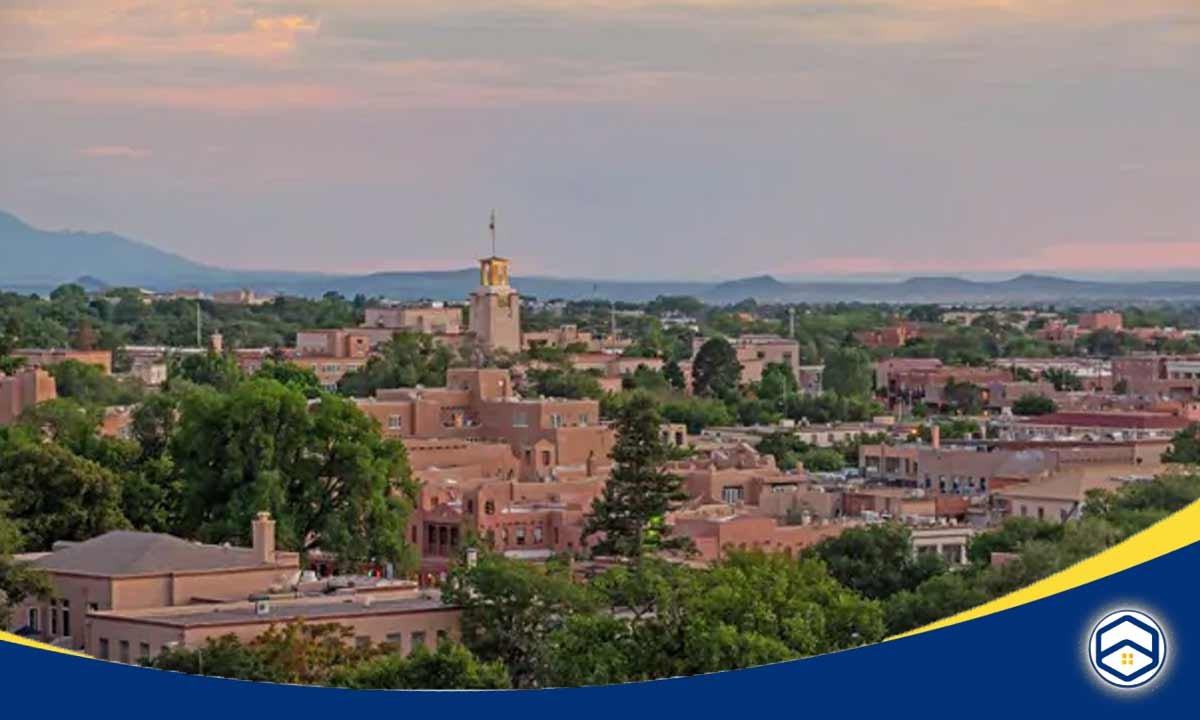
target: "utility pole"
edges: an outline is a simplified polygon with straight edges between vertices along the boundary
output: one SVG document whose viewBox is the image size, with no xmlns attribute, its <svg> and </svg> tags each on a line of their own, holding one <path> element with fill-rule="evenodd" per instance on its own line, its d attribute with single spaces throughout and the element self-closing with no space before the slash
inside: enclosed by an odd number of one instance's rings
<svg viewBox="0 0 1200 720">
<path fill-rule="evenodd" d="M 196 304 L 196 348 L 203 348 L 202 337 L 202 330 L 201 309 L 198 298 Z"/>
<path fill-rule="evenodd" d="M 790 305 L 788 310 L 789 314 L 789 338 L 795 341 L 795 307 Z"/>
</svg>

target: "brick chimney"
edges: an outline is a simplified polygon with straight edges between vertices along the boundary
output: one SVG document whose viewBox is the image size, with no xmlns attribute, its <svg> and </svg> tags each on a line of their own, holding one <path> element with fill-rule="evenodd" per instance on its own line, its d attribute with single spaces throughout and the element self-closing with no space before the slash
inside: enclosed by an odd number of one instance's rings
<svg viewBox="0 0 1200 720">
<path fill-rule="evenodd" d="M 934 450 L 940 449 L 940 426 L 936 422 L 931 425 L 931 445 Z"/>
<path fill-rule="evenodd" d="M 275 544 L 275 522 L 271 517 L 269 512 L 258 512 L 256 517 L 252 522 L 252 547 L 256 561 L 261 564 L 272 564 L 276 561 Z"/>
</svg>

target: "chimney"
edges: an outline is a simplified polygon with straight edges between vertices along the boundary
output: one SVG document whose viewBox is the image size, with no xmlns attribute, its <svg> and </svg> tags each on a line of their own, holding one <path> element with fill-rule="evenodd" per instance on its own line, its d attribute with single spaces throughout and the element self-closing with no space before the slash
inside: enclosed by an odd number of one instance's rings
<svg viewBox="0 0 1200 720">
<path fill-rule="evenodd" d="M 271 519 L 270 513 L 264 511 L 258 513 L 256 517 L 252 522 L 252 547 L 256 561 L 261 564 L 272 564 L 276 561 L 275 546 L 275 521 Z"/>
<path fill-rule="evenodd" d="M 940 426 L 936 422 L 931 425 L 931 445 L 934 450 L 940 449 Z"/>
<path fill-rule="evenodd" d="M 210 349 L 213 353 L 220 354 L 223 352 L 223 337 L 221 333 L 213 333 L 210 337 Z"/>
</svg>

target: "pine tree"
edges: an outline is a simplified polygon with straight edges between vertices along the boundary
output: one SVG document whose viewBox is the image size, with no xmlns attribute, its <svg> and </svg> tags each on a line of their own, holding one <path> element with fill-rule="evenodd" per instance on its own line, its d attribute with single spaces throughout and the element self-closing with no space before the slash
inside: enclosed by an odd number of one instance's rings
<svg viewBox="0 0 1200 720">
<path fill-rule="evenodd" d="M 602 533 L 604 538 L 593 548 L 596 554 L 637 558 L 649 551 L 690 547 L 688 539 L 668 538 L 670 529 L 664 523 L 664 515 L 687 498 L 681 488 L 682 478 L 663 469 L 669 458 L 669 448 L 661 436 L 661 420 L 653 400 L 648 394 L 637 392 L 620 410 L 616 422 L 617 439 L 611 455 L 615 465 L 602 497 L 595 500 L 585 528 L 586 537 Z"/>
</svg>

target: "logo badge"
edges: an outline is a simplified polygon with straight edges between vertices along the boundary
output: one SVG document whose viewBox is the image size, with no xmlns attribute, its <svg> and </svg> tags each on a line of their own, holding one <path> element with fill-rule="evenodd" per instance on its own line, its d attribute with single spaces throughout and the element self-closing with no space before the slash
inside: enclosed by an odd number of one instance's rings
<svg viewBox="0 0 1200 720">
<path fill-rule="evenodd" d="M 1088 645 L 1089 656 L 1093 670 L 1108 684 L 1121 688 L 1133 688 L 1147 685 L 1161 672 L 1166 660 L 1166 639 L 1161 627 L 1155 620 L 1143 612 L 1132 610 L 1120 610 L 1109 614 L 1099 621 L 1090 634 Z"/>
</svg>

